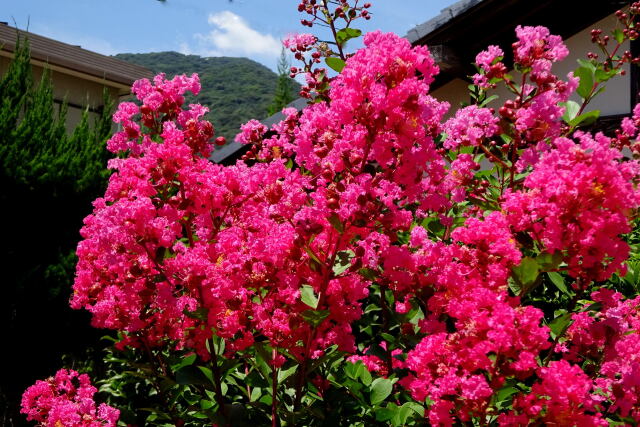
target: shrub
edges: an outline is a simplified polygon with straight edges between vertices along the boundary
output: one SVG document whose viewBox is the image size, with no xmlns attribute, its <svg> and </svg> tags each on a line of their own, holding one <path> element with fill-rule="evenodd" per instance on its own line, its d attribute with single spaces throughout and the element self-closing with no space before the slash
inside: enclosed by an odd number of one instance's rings
<svg viewBox="0 0 640 427">
<path fill-rule="evenodd" d="M 374 32 L 364 36 L 364 48 L 351 55 L 343 51 L 345 41 L 360 34 L 350 26 L 356 17 L 369 17 L 367 4 L 361 7 L 302 1 L 300 10 L 309 14 L 306 25 L 321 21 L 336 30 L 335 55 L 310 35 L 296 35 L 284 43 L 303 61 L 309 84 L 302 92 L 313 101 L 304 111 L 284 110 L 285 120 L 269 129 L 256 121 L 247 122 L 236 140 L 254 146 L 244 160 L 229 168 L 207 162 L 214 128 L 201 118 L 207 110 L 195 104 L 184 110 L 184 92 L 200 90 L 197 75 L 137 82 L 132 89 L 142 104 L 122 103 L 113 118 L 124 127 L 107 143 L 110 150 L 122 156 L 108 163 L 113 172 L 105 196 L 97 200 L 83 227 L 72 305 L 92 312 L 92 325 L 120 332 L 111 357 L 113 375 L 102 384 L 127 423 L 239 425 L 249 423 L 280 425 L 462 424 L 521 425 L 532 423 L 595 425 L 638 422 L 640 415 L 638 384 L 638 297 L 620 282 L 638 284 L 625 274 L 638 200 L 638 163 L 620 152 L 625 147 L 636 153 L 640 106 L 613 138 L 581 129 L 596 114 L 583 112 L 601 83 L 618 74 L 630 55 L 587 61 L 563 80 L 551 73 L 552 64 L 569 54 L 561 39 L 542 27 L 518 27 L 513 66 L 525 83 L 518 86 L 502 61 L 503 51 L 495 45 L 478 55 L 472 105 L 461 108 L 448 120 L 442 119 L 449 106 L 427 94 L 438 69 L 426 47 L 414 47 L 396 35 Z M 618 16 L 624 28 L 615 44 L 634 37 L 640 3 Z M 490 89 L 503 83 L 514 93 L 497 112 L 488 107 Z M 317 66 L 322 57 L 341 74 L 332 79 Z M 149 393 L 149 414 L 142 415 L 136 401 Z M 568 100 L 576 89 L 583 99 L 581 105 Z M 607 53 L 607 42 L 596 32 L 594 37 Z"/>
</svg>

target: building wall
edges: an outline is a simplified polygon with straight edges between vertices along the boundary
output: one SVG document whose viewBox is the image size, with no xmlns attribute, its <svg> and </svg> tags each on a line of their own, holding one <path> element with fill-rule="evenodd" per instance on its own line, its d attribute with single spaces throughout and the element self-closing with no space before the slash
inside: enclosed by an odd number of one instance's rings
<svg viewBox="0 0 640 427">
<path fill-rule="evenodd" d="M 599 53 L 597 47 L 591 43 L 590 31 L 594 28 L 600 28 L 607 32 L 616 27 L 617 20 L 614 14 L 604 19 L 588 26 L 578 33 L 564 41 L 570 52 L 569 56 L 559 63 L 555 64 L 553 70 L 556 75 L 566 79 L 566 75 L 578 67 L 577 59 L 586 59 L 587 53 L 591 51 Z M 626 76 L 618 76 L 606 83 L 606 90 L 587 106 L 586 111 L 601 110 L 601 116 L 624 114 L 631 112 L 630 83 L 630 66 L 626 63 L 624 67 Z M 469 83 L 461 79 L 456 79 L 432 92 L 433 97 L 449 102 L 453 110 L 463 102 L 469 102 L 468 91 L 467 87 Z M 503 85 L 499 85 L 497 89 L 490 93 L 500 96 L 494 101 L 488 106 L 498 107 L 507 99 L 514 97 Z M 629 43 L 625 42 L 621 51 L 629 50 Z M 572 100 L 579 102 L 581 97 L 574 93 Z M 517 73 L 513 73 L 515 78 L 518 82 Z M 504 49 L 511 48 L 507 46 L 500 46 Z"/>
<path fill-rule="evenodd" d="M 115 101 L 119 101 L 121 97 L 117 88 L 109 86 L 93 81 L 84 79 L 57 71 L 49 71 L 53 86 L 54 95 L 54 99 L 60 103 L 64 100 L 68 102 L 67 119 L 67 127 L 69 131 L 73 130 L 81 118 L 85 107 L 88 106 L 90 110 L 89 115 L 91 121 L 98 116 L 96 111 L 103 106 L 103 90 L 106 87 L 111 98 Z M 38 65 L 32 65 L 34 82 L 39 82 L 45 69 Z M 5 73 L 11 60 L 10 58 L 4 56 L 0 56 L 0 76 Z"/>
</svg>

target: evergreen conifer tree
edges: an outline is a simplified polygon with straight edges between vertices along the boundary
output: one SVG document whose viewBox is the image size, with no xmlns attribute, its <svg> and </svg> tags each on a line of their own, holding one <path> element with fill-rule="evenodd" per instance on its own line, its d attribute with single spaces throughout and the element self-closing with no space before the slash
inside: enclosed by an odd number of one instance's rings
<svg viewBox="0 0 640 427">
<path fill-rule="evenodd" d="M 268 109 L 268 115 L 272 115 L 280 111 L 295 99 L 292 82 L 293 81 L 289 75 L 290 63 L 286 51 L 283 46 L 278 64 L 278 79 L 274 99 Z"/>
<path fill-rule="evenodd" d="M 107 177 L 105 141 L 111 132 L 111 115 L 113 104 L 105 91 L 105 107 L 92 126 L 88 109 L 84 110 L 80 122 L 70 134 L 66 127 L 66 104 L 56 105 L 50 75 L 47 71 L 36 85 L 33 80 L 28 41 L 19 39 L 15 51 L 15 56 L 4 75 L 0 76 L 0 198 L 0 220 L 4 227 L 4 242 L 0 247 L 3 293 L 0 299 L 0 331 L 3 337 L 4 372 L 0 377 L 0 425 L 22 424 L 23 418 L 18 413 L 22 389 L 36 379 L 53 374 L 68 346 L 77 354 L 96 342 L 99 334 L 89 329 L 85 313 L 73 312 L 68 306 L 75 265 L 75 251 L 83 218 L 90 212 L 90 202 L 103 192 Z"/>
</svg>

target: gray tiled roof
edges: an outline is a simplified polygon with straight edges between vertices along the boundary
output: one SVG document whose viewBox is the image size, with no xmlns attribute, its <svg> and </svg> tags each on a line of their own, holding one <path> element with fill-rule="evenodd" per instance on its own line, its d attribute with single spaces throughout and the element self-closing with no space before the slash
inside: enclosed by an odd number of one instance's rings
<svg viewBox="0 0 640 427">
<path fill-rule="evenodd" d="M 413 44 L 447 23 L 454 18 L 467 11 L 483 1 L 484 0 L 461 0 L 446 8 L 442 9 L 439 15 L 417 26 L 410 30 L 405 37 Z"/>
<path fill-rule="evenodd" d="M 247 149 L 247 145 L 232 141 L 221 148 L 214 151 L 210 157 L 210 159 L 216 163 L 220 163 L 230 157 L 235 155 L 238 151 Z M 279 112 L 261 121 L 265 126 L 269 127 L 283 120 L 286 117 L 280 112 Z M 296 108 L 299 112 L 307 106 L 307 99 L 303 98 L 298 98 L 286 106 Z"/>
</svg>

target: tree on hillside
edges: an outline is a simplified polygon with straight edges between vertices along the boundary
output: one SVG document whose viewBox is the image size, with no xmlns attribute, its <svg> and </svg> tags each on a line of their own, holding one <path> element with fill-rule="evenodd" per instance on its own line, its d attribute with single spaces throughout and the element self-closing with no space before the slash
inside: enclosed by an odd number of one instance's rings
<svg viewBox="0 0 640 427">
<path fill-rule="evenodd" d="M 41 375 L 50 376 L 64 352 L 82 350 L 100 336 L 86 326 L 85 315 L 68 309 L 75 262 L 75 248 L 80 237 L 78 231 L 83 219 L 90 211 L 88 205 L 103 189 L 109 172 L 105 171 L 107 156 L 104 142 L 111 132 L 111 115 L 113 104 L 105 92 L 105 107 L 93 124 L 86 108 L 80 122 L 69 135 L 66 125 L 66 104 L 56 105 L 50 77 L 46 71 L 38 84 L 33 80 L 28 42 L 19 40 L 14 59 L 0 81 L 0 203 L 2 207 L 0 217 L 4 226 L 4 244 L 0 250 L 3 267 L 3 295 L 0 299 L 0 332 L 12 350 L 3 353 L 7 369 L 0 377 L 0 406 L 3 413 L 0 424 L 12 425 L 17 417 L 20 394 L 25 385 Z"/>
<path fill-rule="evenodd" d="M 268 110 L 268 114 L 272 115 L 278 112 L 295 99 L 293 88 L 293 79 L 289 76 L 290 64 L 286 51 L 283 46 L 278 64 L 278 79 L 274 98 Z"/>
</svg>

